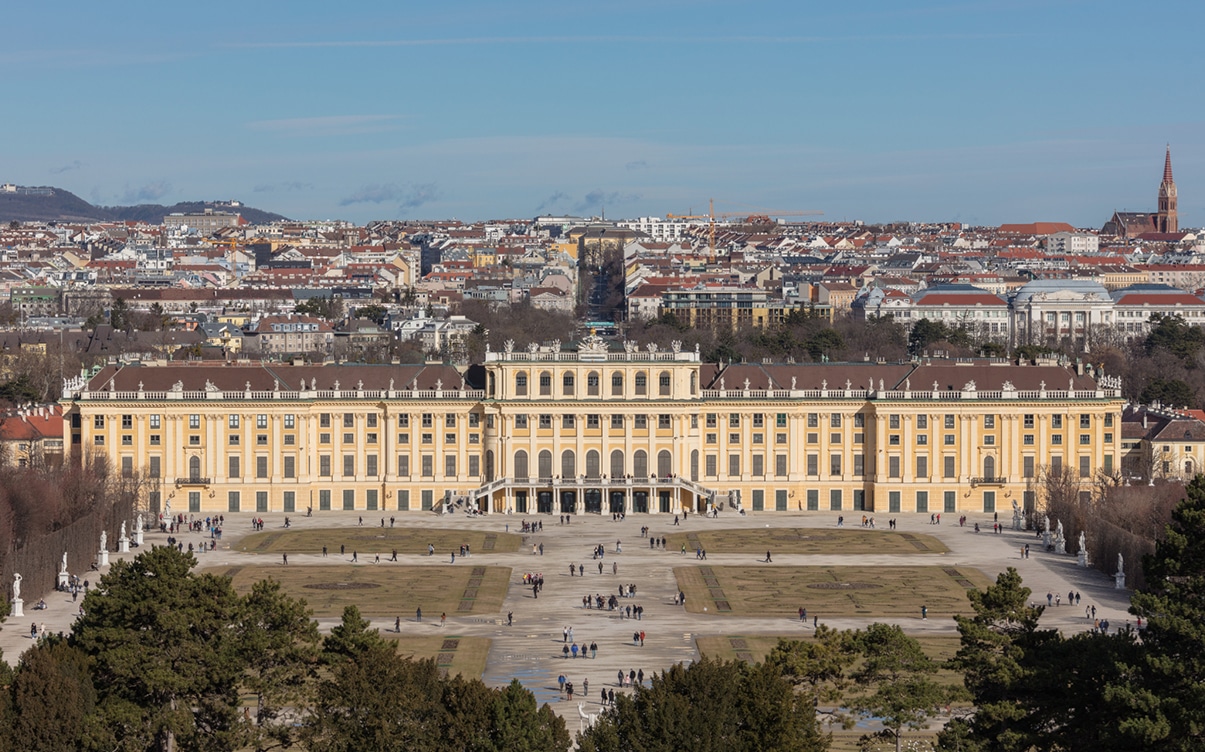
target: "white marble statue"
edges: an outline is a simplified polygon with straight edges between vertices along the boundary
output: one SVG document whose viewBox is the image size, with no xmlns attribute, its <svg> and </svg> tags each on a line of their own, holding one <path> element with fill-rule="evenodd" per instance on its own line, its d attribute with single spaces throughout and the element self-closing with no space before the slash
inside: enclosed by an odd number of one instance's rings
<svg viewBox="0 0 1205 752">
<path fill-rule="evenodd" d="M 136 530 L 144 530 L 144 520 L 143 515 L 140 511 L 136 518 Z"/>
<path fill-rule="evenodd" d="M 1124 559 L 1123 555 L 1119 551 L 1117 558 L 1117 570 L 1116 574 L 1120 575 L 1124 575 Z"/>
<path fill-rule="evenodd" d="M 100 534 L 100 542 L 99 551 L 107 551 L 107 531 L 102 530 Z"/>
<path fill-rule="evenodd" d="M 12 599 L 15 601 L 20 600 L 21 592 L 21 583 L 23 579 L 22 575 L 18 573 L 14 573 L 13 577 L 12 592 Z"/>
<path fill-rule="evenodd" d="M 126 522 L 124 519 L 121 524 L 120 530 L 120 534 L 119 539 L 128 539 L 127 533 L 127 529 Z"/>
<path fill-rule="evenodd" d="M 1081 551 L 1086 550 L 1086 540 L 1085 535 L 1083 531 L 1081 531 L 1078 541 L 1078 546 Z"/>
<path fill-rule="evenodd" d="M 62 556 L 60 568 L 60 574 L 67 573 L 68 571 L 68 553 L 64 552 Z"/>
</svg>

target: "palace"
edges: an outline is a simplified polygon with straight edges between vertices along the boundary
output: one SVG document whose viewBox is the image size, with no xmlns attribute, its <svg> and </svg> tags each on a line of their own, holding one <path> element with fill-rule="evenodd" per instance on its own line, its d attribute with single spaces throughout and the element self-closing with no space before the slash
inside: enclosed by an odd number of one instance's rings
<svg viewBox="0 0 1205 752">
<path fill-rule="evenodd" d="M 627 346 L 616 352 L 592 336 L 571 353 L 559 345 L 487 353 L 485 362 L 462 371 L 445 364 L 406 365 L 234 363 L 230 364 L 115 364 L 64 386 L 70 444 L 81 461 L 101 454 L 122 474 L 144 482 L 152 510 L 192 513 L 453 510 L 521 513 L 666 513 L 707 510 L 956 513 L 1036 508 L 1040 479 L 1050 472 L 1070 474 L 1089 493 L 1097 477 L 1120 470 L 1120 383 L 1053 364 L 1023 365 L 991 360 L 836 363 L 704 363 L 697 352 Z"/>
</svg>

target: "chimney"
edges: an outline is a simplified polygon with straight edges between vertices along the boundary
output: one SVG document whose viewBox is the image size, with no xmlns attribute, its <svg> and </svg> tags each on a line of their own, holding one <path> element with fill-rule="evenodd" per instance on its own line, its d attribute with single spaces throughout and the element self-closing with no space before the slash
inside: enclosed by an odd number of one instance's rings
<svg viewBox="0 0 1205 752">
<path fill-rule="evenodd" d="M 1142 423 L 1142 427 L 1147 430 L 1148 427 L 1148 415 L 1146 410 L 1143 410 Z"/>
</svg>

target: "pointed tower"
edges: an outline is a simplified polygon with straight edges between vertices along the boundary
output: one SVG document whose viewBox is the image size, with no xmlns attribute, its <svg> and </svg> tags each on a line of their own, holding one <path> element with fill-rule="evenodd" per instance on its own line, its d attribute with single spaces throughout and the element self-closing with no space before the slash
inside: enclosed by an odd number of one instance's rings
<svg viewBox="0 0 1205 752">
<path fill-rule="evenodd" d="M 1178 232 L 1177 192 L 1173 177 L 1169 144 L 1167 148 L 1163 178 L 1158 191 L 1158 211 L 1156 217 L 1156 231 L 1163 233 L 1173 233 Z"/>
</svg>

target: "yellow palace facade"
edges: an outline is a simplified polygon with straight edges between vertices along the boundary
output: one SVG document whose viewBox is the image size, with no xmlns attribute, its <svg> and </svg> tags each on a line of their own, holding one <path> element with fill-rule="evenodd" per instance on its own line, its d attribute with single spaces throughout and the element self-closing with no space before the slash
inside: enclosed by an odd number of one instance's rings
<svg viewBox="0 0 1205 752">
<path fill-rule="evenodd" d="M 448 365 L 111 364 L 90 379 L 69 382 L 64 389 L 71 445 L 81 461 L 101 455 L 121 474 L 139 478 L 155 511 L 296 513 L 347 510 L 382 512 L 474 510 L 487 513 L 669 513 L 717 509 L 767 513 L 802 510 L 829 513 L 980 513 L 1040 507 L 1039 480 L 1049 471 L 1070 473 L 1088 492 L 1097 477 L 1119 471 L 1121 384 L 1054 365 L 1021 365 L 985 360 L 884 363 L 703 363 L 697 352 L 636 347 L 614 352 L 592 337 L 571 353 L 554 346 L 488 352 L 485 363 L 461 370 Z"/>
</svg>

